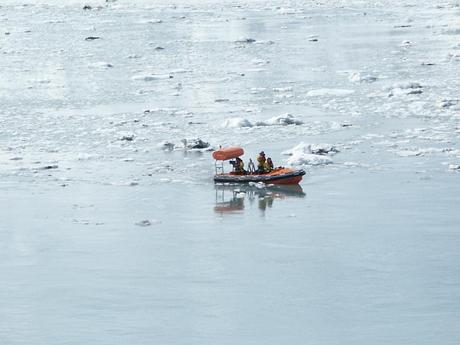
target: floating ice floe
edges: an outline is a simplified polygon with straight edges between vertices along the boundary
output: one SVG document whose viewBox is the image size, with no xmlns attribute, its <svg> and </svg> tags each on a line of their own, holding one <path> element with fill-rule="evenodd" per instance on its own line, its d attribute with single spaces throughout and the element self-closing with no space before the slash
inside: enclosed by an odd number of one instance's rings
<svg viewBox="0 0 460 345">
<path fill-rule="evenodd" d="M 159 19 L 151 19 L 147 20 L 141 21 L 141 24 L 158 24 L 163 23 L 163 20 Z"/>
<path fill-rule="evenodd" d="M 317 144 L 307 144 L 303 142 L 302 142 L 298 144 L 298 145 L 291 149 L 282 152 L 283 155 L 293 155 L 295 151 L 296 152 L 300 151 L 317 155 L 333 155 L 339 152 L 339 150 L 334 146 L 330 144 L 323 143 Z"/>
<path fill-rule="evenodd" d="M 289 92 L 293 91 L 292 87 L 284 87 L 280 88 L 272 88 L 273 92 L 278 92 L 280 93 Z"/>
<path fill-rule="evenodd" d="M 253 127 L 253 125 L 248 119 L 242 118 L 236 117 L 238 118 L 231 118 L 224 121 L 223 126 L 223 127 L 230 128 L 236 128 Z"/>
<path fill-rule="evenodd" d="M 199 138 L 194 138 L 192 139 L 182 139 L 181 141 L 186 149 L 193 150 L 198 150 L 207 149 L 212 150 L 210 143 L 204 141 Z"/>
<path fill-rule="evenodd" d="M 112 64 L 105 62 L 101 61 L 101 62 L 90 63 L 88 66 L 91 68 L 112 68 L 113 66 Z"/>
<path fill-rule="evenodd" d="M 150 226 L 154 224 L 158 224 L 162 223 L 158 220 L 150 220 L 146 219 L 135 223 L 136 226 L 145 227 L 146 227 Z"/>
<path fill-rule="evenodd" d="M 377 77 L 367 74 L 363 74 L 360 72 L 354 72 L 350 74 L 348 79 L 352 82 L 357 83 L 364 83 L 362 82 L 370 83 L 375 82 L 377 79 Z"/>
<path fill-rule="evenodd" d="M 287 164 L 292 166 L 309 165 L 325 165 L 333 163 L 332 159 L 324 155 L 320 154 L 313 154 L 311 149 L 311 145 L 307 145 L 302 142 L 290 150 L 288 150 L 283 152 L 283 154 L 291 155 L 287 160 Z"/>
<path fill-rule="evenodd" d="M 460 52 L 454 51 L 455 52 L 450 52 L 448 55 L 448 59 L 453 60 L 460 60 Z"/>
<path fill-rule="evenodd" d="M 282 115 L 276 116 L 264 121 L 259 121 L 254 124 L 257 126 L 268 126 L 281 125 L 285 126 L 286 125 L 302 125 L 303 123 L 304 122 L 294 117 L 293 115 L 289 114 L 284 114 Z"/>
<path fill-rule="evenodd" d="M 248 44 L 257 42 L 256 41 L 256 39 L 248 37 L 243 37 L 241 38 L 240 38 L 236 40 L 235 39 L 235 43 L 246 43 Z"/>
<path fill-rule="evenodd" d="M 58 165 L 57 164 L 53 164 L 51 165 L 46 165 L 39 168 L 41 170 L 46 170 L 57 169 L 58 167 Z"/>
<path fill-rule="evenodd" d="M 420 94 L 423 93 L 423 87 L 420 83 L 416 82 L 400 82 L 402 83 L 397 83 L 393 84 L 390 88 L 388 88 L 389 93 L 388 94 L 389 97 L 395 96 Z"/>
<path fill-rule="evenodd" d="M 460 171 L 460 165 L 450 164 L 449 163 L 448 170 L 451 171 Z"/>
<path fill-rule="evenodd" d="M 266 184 L 262 182 L 249 182 L 249 186 L 254 187 L 258 189 L 262 189 L 266 188 Z"/>
<path fill-rule="evenodd" d="M 211 151 L 215 149 L 209 143 L 204 141 L 199 138 L 193 138 L 191 139 L 183 139 L 179 141 L 181 142 L 164 141 L 157 144 L 157 147 L 165 151 L 179 150 L 200 151 L 202 152 L 207 151 Z"/>
<path fill-rule="evenodd" d="M 451 108 L 455 110 L 456 110 L 460 109 L 460 100 L 456 99 L 445 99 L 438 101 L 437 104 L 439 108 Z"/>
<path fill-rule="evenodd" d="M 405 41 L 402 41 L 401 46 L 404 47 L 408 47 L 413 45 L 413 42 L 407 40 L 403 40 Z"/>
<path fill-rule="evenodd" d="M 147 81 L 160 80 L 169 79 L 173 78 L 173 76 L 169 74 L 147 74 L 145 75 L 136 75 L 132 77 L 132 80 L 140 80 Z"/>
<path fill-rule="evenodd" d="M 303 121 L 297 118 L 290 114 L 285 114 L 273 117 L 267 120 L 263 120 L 252 122 L 247 119 L 243 118 L 233 118 L 225 120 L 222 127 L 231 128 L 239 128 L 259 126 L 277 126 L 298 125 L 302 125 Z"/>
<path fill-rule="evenodd" d="M 354 90 L 344 89 L 323 88 L 321 89 L 310 90 L 307 94 L 308 97 L 314 97 L 333 96 L 347 96 L 352 94 L 355 92 Z"/>
<path fill-rule="evenodd" d="M 397 155 L 402 157 L 421 156 L 437 154 L 444 154 L 448 156 L 459 156 L 460 154 L 460 150 L 458 150 L 451 148 L 436 148 L 430 147 L 432 148 L 416 148 L 404 149 L 396 152 Z"/>
<path fill-rule="evenodd" d="M 256 59 L 251 60 L 251 63 L 255 65 L 265 65 L 270 63 L 270 61 L 269 60 L 259 59 L 256 58 Z"/>
<path fill-rule="evenodd" d="M 133 141 L 135 137 L 135 134 L 131 133 L 124 133 L 126 134 L 122 134 L 119 138 L 120 141 Z"/>
</svg>

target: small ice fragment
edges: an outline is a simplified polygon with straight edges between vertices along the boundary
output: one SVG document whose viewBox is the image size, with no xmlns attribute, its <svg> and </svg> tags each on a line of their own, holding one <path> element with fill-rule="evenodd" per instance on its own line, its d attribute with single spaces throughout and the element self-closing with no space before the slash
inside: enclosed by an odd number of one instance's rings
<svg viewBox="0 0 460 345">
<path fill-rule="evenodd" d="M 251 60 L 251 63 L 255 65 L 262 65 L 269 64 L 270 62 L 269 60 L 257 59 L 258 58 Z"/>
<path fill-rule="evenodd" d="M 89 64 L 89 67 L 92 68 L 111 68 L 114 66 L 111 64 L 106 62 L 100 61 L 102 62 L 97 62 Z"/>
<path fill-rule="evenodd" d="M 399 83 L 395 83 L 389 88 L 389 92 L 388 97 L 397 96 L 411 95 L 415 94 L 419 94 L 423 93 L 423 87 L 420 83 L 416 82 L 403 82 Z"/>
<path fill-rule="evenodd" d="M 119 140 L 124 141 L 133 141 L 135 137 L 135 135 L 133 134 L 126 134 L 122 135 L 119 139 Z"/>
<path fill-rule="evenodd" d="M 143 227 L 151 226 L 152 224 L 152 222 L 150 220 L 146 219 L 135 223 L 135 225 Z"/>
<path fill-rule="evenodd" d="M 151 81 L 156 80 L 169 79 L 173 78 L 173 76 L 169 74 L 159 75 L 151 74 L 147 74 L 149 75 L 136 75 L 132 77 L 132 80 L 136 80 Z"/>
<path fill-rule="evenodd" d="M 58 165 L 54 164 L 55 165 L 48 165 L 40 167 L 41 170 L 45 170 L 56 169 L 58 168 Z"/>
<path fill-rule="evenodd" d="M 147 20 L 141 23 L 148 24 L 159 24 L 163 22 L 161 19 L 149 19 L 151 20 Z"/>
<path fill-rule="evenodd" d="M 175 148 L 175 144 L 171 142 L 165 141 L 158 144 L 157 147 L 166 151 L 171 151 Z"/>
<path fill-rule="evenodd" d="M 248 43 L 248 44 L 256 42 L 256 40 L 252 38 L 246 38 L 242 37 L 244 38 L 240 38 L 235 41 L 235 43 Z"/>
<path fill-rule="evenodd" d="M 460 171 L 460 165 L 450 164 L 449 163 L 448 170 L 451 171 Z"/>
<path fill-rule="evenodd" d="M 368 74 L 364 74 L 364 75 L 359 72 L 353 72 L 349 77 L 350 82 L 359 83 L 365 82 L 370 83 L 377 81 L 377 77 Z"/>
<path fill-rule="evenodd" d="M 407 157 L 420 156 L 424 153 L 422 151 L 416 150 L 418 151 L 412 150 L 401 150 L 403 151 L 398 151 L 397 154 L 398 155 L 402 157 Z"/>
<path fill-rule="evenodd" d="M 249 182 L 249 186 L 254 187 L 258 189 L 262 189 L 266 187 L 265 183 L 261 182 Z"/>
<path fill-rule="evenodd" d="M 402 41 L 401 46 L 404 47 L 408 47 L 413 45 L 413 42 L 407 40 L 403 40 L 405 41 Z"/>
</svg>

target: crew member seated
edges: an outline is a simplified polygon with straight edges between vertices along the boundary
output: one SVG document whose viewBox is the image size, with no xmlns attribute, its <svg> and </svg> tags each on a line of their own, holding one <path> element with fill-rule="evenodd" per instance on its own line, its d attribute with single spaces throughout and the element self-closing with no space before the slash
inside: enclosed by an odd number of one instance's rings
<svg viewBox="0 0 460 345">
<path fill-rule="evenodd" d="M 268 157 L 264 165 L 264 168 L 265 172 L 271 172 L 274 168 L 274 166 L 271 158 L 269 157 Z"/>
<path fill-rule="evenodd" d="M 260 173 L 264 173 L 265 171 L 265 166 L 266 160 L 264 151 L 262 151 L 258 154 L 260 155 L 257 157 L 258 166 L 257 172 Z"/>
<path fill-rule="evenodd" d="M 244 162 L 238 157 L 234 160 L 236 161 L 230 161 L 230 164 L 232 164 L 234 169 L 234 172 L 241 173 L 245 173 L 244 166 Z"/>
</svg>

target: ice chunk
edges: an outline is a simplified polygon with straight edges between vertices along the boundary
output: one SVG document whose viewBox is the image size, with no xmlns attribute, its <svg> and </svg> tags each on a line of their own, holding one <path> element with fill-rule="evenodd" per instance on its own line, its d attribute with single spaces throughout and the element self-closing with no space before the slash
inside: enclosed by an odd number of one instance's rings
<svg viewBox="0 0 460 345">
<path fill-rule="evenodd" d="M 292 166 L 307 165 L 324 165 L 333 163 L 332 159 L 324 155 L 320 154 L 316 154 L 312 153 L 311 145 L 308 145 L 302 142 L 298 144 L 298 145 L 291 149 L 283 152 L 283 154 L 290 155 L 286 163 Z"/>
<path fill-rule="evenodd" d="M 289 114 L 283 114 L 285 115 L 281 115 L 273 117 L 265 121 L 260 121 L 256 122 L 255 126 L 260 126 L 287 125 L 302 125 L 303 123 L 304 122 L 294 117 L 293 115 Z"/>
<path fill-rule="evenodd" d="M 266 187 L 265 183 L 261 182 L 249 182 L 249 186 L 254 187 L 260 189 L 262 189 Z"/>
<path fill-rule="evenodd" d="M 255 65 L 262 65 L 269 64 L 270 62 L 269 60 L 257 59 L 258 58 L 251 60 L 251 63 Z"/>
<path fill-rule="evenodd" d="M 181 141 L 186 149 L 205 149 L 210 147 L 210 145 L 209 143 L 204 141 L 199 138 L 196 138 L 192 139 L 182 139 Z"/>
<path fill-rule="evenodd" d="M 291 92 L 293 90 L 292 87 L 285 87 L 283 88 L 274 88 L 272 89 L 274 93 L 275 92 L 281 92 L 279 93 L 286 92 Z"/>
<path fill-rule="evenodd" d="M 438 107 L 443 108 L 449 108 L 453 107 L 453 109 L 456 109 L 459 104 L 460 106 L 460 100 L 454 99 L 444 99 L 442 100 L 441 100 L 437 103 Z"/>
<path fill-rule="evenodd" d="M 150 20 L 145 20 L 140 23 L 142 24 L 159 24 L 164 22 L 160 19 L 148 19 Z"/>
<path fill-rule="evenodd" d="M 234 42 L 237 43 L 246 43 L 250 44 L 251 43 L 255 43 L 256 41 L 255 39 L 247 37 L 243 37 L 238 39 Z"/>
<path fill-rule="evenodd" d="M 231 118 L 226 120 L 225 120 L 223 124 L 223 127 L 230 128 L 236 128 L 249 127 L 253 127 L 253 125 L 248 119 L 242 118 Z"/>
<path fill-rule="evenodd" d="M 296 152 L 313 153 L 311 154 L 320 155 L 333 155 L 339 152 L 339 150 L 334 146 L 330 144 L 320 143 L 322 144 L 307 144 L 303 142 L 302 142 L 298 144 L 298 145 L 291 149 L 282 152 L 283 155 L 292 155 Z"/>
<path fill-rule="evenodd" d="M 404 47 L 408 47 L 413 45 L 413 42 L 407 40 L 403 40 L 405 41 L 402 41 L 401 46 Z"/>
<path fill-rule="evenodd" d="M 156 80 L 169 79 L 173 78 L 173 76 L 169 74 L 148 74 L 146 75 L 136 75 L 132 77 L 132 80 L 136 80 L 151 81 Z"/>
<path fill-rule="evenodd" d="M 377 77 L 367 74 L 361 74 L 361 72 L 354 72 L 350 74 L 349 79 L 351 82 L 358 83 L 366 82 L 369 83 L 375 82 L 377 79 Z"/>
<path fill-rule="evenodd" d="M 166 151 L 171 151 L 175 148 L 175 144 L 171 142 L 167 141 L 163 141 L 157 145 L 157 147 Z"/>
<path fill-rule="evenodd" d="M 416 82 L 403 82 L 399 83 L 395 83 L 389 88 L 389 92 L 388 96 L 390 97 L 395 96 L 408 95 L 419 94 L 423 93 L 423 87 L 420 83 Z"/>
<path fill-rule="evenodd" d="M 111 68 L 114 66 L 111 64 L 106 62 L 100 61 L 102 62 L 97 62 L 89 64 L 88 66 L 91 68 Z"/>
<path fill-rule="evenodd" d="M 122 134 L 119 139 L 119 140 L 124 141 L 133 141 L 135 137 L 136 136 L 132 133 L 125 133 L 127 134 Z"/>
<path fill-rule="evenodd" d="M 43 166 L 38 169 L 42 170 L 46 170 L 57 169 L 58 167 L 58 165 L 54 164 L 53 165 L 49 165 Z"/>
<path fill-rule="evenodd" d="M 137 226 L 145 227 L 150 226 L 154 224 L 157 224 L 162 223 L 158 220 L 152 220 L 146 219 L 135 223 L 136 227 Z"/>
</svg>

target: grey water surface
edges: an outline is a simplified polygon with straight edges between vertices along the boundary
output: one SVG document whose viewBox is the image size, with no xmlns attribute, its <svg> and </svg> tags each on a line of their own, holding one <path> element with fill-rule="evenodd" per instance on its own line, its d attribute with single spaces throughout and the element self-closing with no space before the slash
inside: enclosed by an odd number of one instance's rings
<svg viewBox="0 0 460 345">
<path fill-rule="evenodd" d="M 452 0 L 433 3 L 342 0 L 328 3 L 287 1 L 221 2 L 88 1 L 92 8 L 84 11 L 81 1 L 6 1 L 0 8 L 0 268 L 0 344 L 98 344 L 458 344 L 460 340 L 460 213 L 460 113 L 459 74 L 460 53 L 459 4 Z M 308 171 L 299 187 L 213 185 L 214 162 L 209 151 L 184 148 L 182 140 L 199 138 L 215 147 L 238 144 L 245 148 L 245 162 L 263 149 L 279 165 L 291 165 Z M 291 157 L 283 153 L 299 144 L 330 144 L 340 151 L 322 158 L 297 150 Z M 273 119 L 290 113 L 299 122 L 288 124 Z"/>
</svg>

